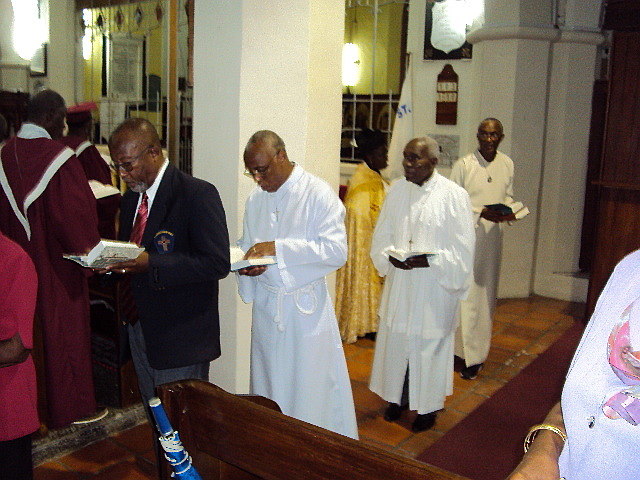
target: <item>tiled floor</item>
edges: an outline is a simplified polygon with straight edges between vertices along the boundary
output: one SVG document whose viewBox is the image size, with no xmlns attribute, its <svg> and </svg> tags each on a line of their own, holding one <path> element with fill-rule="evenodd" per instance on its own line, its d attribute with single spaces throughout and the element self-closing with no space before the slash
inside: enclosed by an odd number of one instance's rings
<svg viewBox="0 0 640 480">
<path fill-rule="evenodd" d="M 373 356 L 374 342 L 365 338 L 344 347 L 353 388 L 361 441 L 414 458 L 501 387 L 549 346 L 577 319 L 581 319 L 585 306 L 541 297 L 532 297 L 525 299 L 511 299 L 500 301 L 497 308 L 492 345 L 488 361 L 476 380 L 466 381 L 455 375 L 454 394 L 447 399 L 444 411 L 439 413 L 435 427 L 431 430 L 417 434 L 411 433 L 410 426 L 415 413 L 406 413 L 398 423 L 388 423 L 380 416 L 387 404 L 367 389 L 367 383 Z M 71 479 L 90 479 L 143 480 L 156 478 L 154 453 L 152 449 L 151 429 L 148 424 L 143 424 L 90 445 L 58 459 L 38 466 L 35 470 L 35 480 Z"/>
</svg>

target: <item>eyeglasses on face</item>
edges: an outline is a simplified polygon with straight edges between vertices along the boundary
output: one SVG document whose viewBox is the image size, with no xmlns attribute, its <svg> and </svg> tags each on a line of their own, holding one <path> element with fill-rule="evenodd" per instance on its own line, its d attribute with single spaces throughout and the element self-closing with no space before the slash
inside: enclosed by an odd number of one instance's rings
<svg viewBox="0 0 640 480">
<path fill-rule="evenodd" d="M 275 160 L 280 153 L 280 150 L 278 150 L 270 162 L 266 165 L 257 167 L 252 169 L 245 168 L 243 174 L 246 176 L 256 180 L 256 177 L 265 178 L 267 177 L 270 171 L 272 165 Z"/>
<path fill-rule="evenodd" d="M 478 134 L 478 137 L 494 139 L 498 139 L 501 137 L 501 133 L 497 132 L 478 131 L 477 136 Z"/>
<path fill-rule="evenodd" d="M 115 163 L 110 167 L 119 174 L 123 171 L 128 173 L 132 171 L 135 163 L 141 159 L 148 151 L 153 146 L 149 145 L 141 153 L 136 156 L 132 157 L 130 161 L 118 163 L 113 162 Z"/>
</svg>

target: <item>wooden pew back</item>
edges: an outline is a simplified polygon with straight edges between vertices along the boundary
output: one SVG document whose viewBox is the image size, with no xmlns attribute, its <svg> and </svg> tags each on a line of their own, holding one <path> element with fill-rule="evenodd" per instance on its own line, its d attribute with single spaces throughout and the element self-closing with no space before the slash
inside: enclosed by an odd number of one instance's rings
<svg viewBox="0 0 640 480">
<path fill-rule="evenodd" d="M 271 480 L 375 480 L 379 479 L 392 480 L 461 480 L 465 478 L 369 445 L 281 414 L 275 402 L 261 397 L 231 395 L 213 384 L 196 380 L 188 380 L 160 386 L 159 394 L 170 419 L 203 479 L 230 480 L 266 479 Z M 162 458 L 161 478 L 168 480 L 166 462 Z"/>
</svg>

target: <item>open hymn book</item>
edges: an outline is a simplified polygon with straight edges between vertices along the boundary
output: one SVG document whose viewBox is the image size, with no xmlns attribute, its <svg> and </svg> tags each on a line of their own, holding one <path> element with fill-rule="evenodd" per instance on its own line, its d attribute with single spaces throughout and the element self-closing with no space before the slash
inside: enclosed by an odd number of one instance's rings
<svg viewBox="0 0 640 480">
<path fill-rule="evenodd" d="M 429 257 L 436 255 L 436 252 L 430 251 L 432 252 L 420 251 L 407 251 L 399 249 L 389 248 L 383 252 L 392 257 L 393 257 L 402 262 L 406 261 L 409 258 L 416 256 L 425 255 Z"/>
<path fill-rule="evenodd" d="M 113 264 L 137 258 L 145 249 L 134 243 L 102 239 L 87 255 L 82 255 L 64 254 L 63 257 L 73 261 L 87 268 L 105 268 Z"/>
<path fill-rule="evenodd" d="M 255 266 L 276 264 L 277 262 L 275 257 L 271 256 L 263 257 L 259 258 L 243 259 L 245 253 L 238 247 L 230 247 L 230 253 L 231 271 L 236 271 L 246 267 Z"/>
<path fill-rule="evenodd" d="M 115 187 L 111 185 L 104 184 L 96 180 L 89 180 L 88 182 L 91 189 L 94 195 L 95 199 L 99 199 L 116 194 L 120 194 L 120 191 Z"/>
</svg>

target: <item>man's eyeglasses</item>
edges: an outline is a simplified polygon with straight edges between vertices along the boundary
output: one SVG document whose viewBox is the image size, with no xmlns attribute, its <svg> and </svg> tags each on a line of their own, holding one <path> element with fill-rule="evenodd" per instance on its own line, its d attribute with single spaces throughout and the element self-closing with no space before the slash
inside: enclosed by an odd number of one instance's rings
<svg viewBox="0 0 640 480">
<path fill-rule="evenodd" d="M 258 176 L 262 178 L 265 178 L 268 174 L 271 164 L 269 164 L 263 167 L 258 167 L 251 171 L 249 169 L 245 168 L 243 174 L 248 177 L 254 179 Z"/>
<path fill-rule="evenodd" d="M 127 173 L 132 171 L 135 163 L 141 159 L 148 151 L 152 146 L 150 145 L 143 150 L 140 154 L 134 157 L 129 157 L 133 159 L 127 162 L 115 163 L 111 167 L 116 173 L 120 173 L 122 171 L 127 172 Z"/>
<path fill-rule="evenodd" d="M 252 170 L 245 168 L 243 174 L 246 176 L 251 178 L 255 180 L 258 176 L 261 178 L 265 178 L 269 173 L 271 167 L 273 163 L 276 159 L 279 154 L 280 154 L 280 150 L 278 150 L 273 158 L 267 165 L 258 167 Z"/>
</svg>

